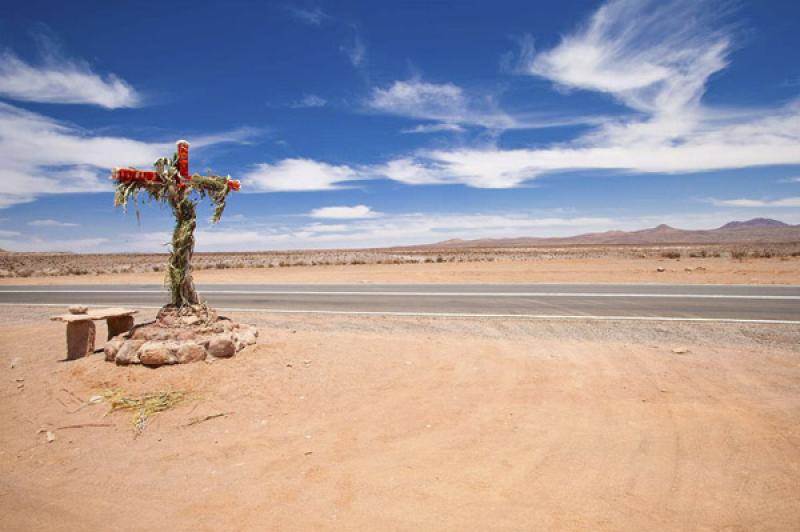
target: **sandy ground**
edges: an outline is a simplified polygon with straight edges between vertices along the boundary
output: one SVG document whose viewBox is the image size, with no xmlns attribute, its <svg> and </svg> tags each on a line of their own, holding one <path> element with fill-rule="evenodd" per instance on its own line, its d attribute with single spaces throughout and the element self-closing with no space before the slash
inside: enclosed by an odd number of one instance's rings
<svg viewBox="0 0 800 532">
<path fill-rule="evenodd" d="M 294 317 L 242 314 L 233 317 L 261 325 L 259 344 L 230 360 L 156 369 L 115 367 L 98 356 L 63 363 L 64 325 L 45 321 L 50 309 L 16 307 L 0 309 L 0 426 L 0 529 L 15 530 L 800 530 L 800 331 L 796 327 L 594 322 L 484 321 L 447 319 Z M 85 404 L 89 397 L 111 387 L 131 393 L 172 389 L 193 391 L 195 399 L 160 415 L 134 440 L 128 412 L 105 416 L 107 404 Z M 186 427 L 190 418 L 226 412 L 231 414 Z M 112 423 L 104 427 L 58 428 L 84 423 Z M 49 444 L 40 428 L 52 430 L 56 440 Z M 676 345 L 691 349 L 684 355 L 671 352 Z"/>
<path fill-rule="evenodd" d="M 467 263 L 331 265 L 210 270 L 195 271 L 195 281 L 202 283 L 465 283 L 694 283 L 735 284 L 800 284 L 800 257 L 736 260 L 728 258 L 685 258 L 678 260 L 654 258 L 583 258 L 518 261 L 475 262 Z M 164 273 L 150 272 L 68 276 L 13 278 L 0 279 L 0 285 L 48 284 L 137 283 L 161 283 L 164 277 Z M 658 272 L 657 268 L 664 268 L 665 272 Z"/>
</svg>

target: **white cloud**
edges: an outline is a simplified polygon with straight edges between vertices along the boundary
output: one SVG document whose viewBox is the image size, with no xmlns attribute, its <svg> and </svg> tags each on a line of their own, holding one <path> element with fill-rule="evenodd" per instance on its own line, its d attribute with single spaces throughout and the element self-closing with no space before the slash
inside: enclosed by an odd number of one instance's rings
<svg viewBox="0 0 800 532">
<path fill-rule="evenodd" d="M 81 224 L 60 221 L 51 219 L 41 219 L 39 220 L 35 220 L 28 222 L 28 225 L 35 227 L 77 227 Z"/>
<path fill-rule="evenodd" d="M 686 173 L 759 166 L 800 164 L 800 100 L 776 108 L 752 109 L 721 109 L 704 106 L 701 100 L 711 75 L 725 67 L 731 38 L 723 31 L 715 29 L 712 18 L 714 7 L 705 1 L 612 0 L 600 8 L 583 27 L 565 37 L 555 48 L 535 53 L 528 49 L 528 73 L 550 79 L 560 86 L 606 92 L 628 106 L 636 114 L 606 121 L 570 142 L 548 146 L 510 150 L 493 147 L 424 150 L 392 160 L 376 169 L 389 178 L 412 184 L 457 183 L 475 187 L 498 188 L 516 187 L 539 176 L 569 170 L 614 170 L 633 173 Z M 456 86 L 419 86 L 407 82 L 373 94 L 372 106 L 412 116 L 422 116 L 463 123 L 449 116 L 463 108 L 465 96 Z"/>
<path fill-rule="evenodd" d="M 421 124 L 414 127 L 401 130 L 401 133 L 408 134 L 423 134 L 441 132 L 453 132 L 457 133 L 464 132 L 466 129 L 456 124 L 446 123 L 434 123 L 432 124 Z"/>
<path fill-rule="evenodd" d="M 724 200 L 720 199 L 712 199 L 711 203 L 716 206 L 735 207 L 758 208 L 787 207 L 800 207 L 800 197 L 789 197 L 772 200 L 745 199 L 746 198 Z"/>
<path fill-rule="evenodd" d="M 290 107 L 295 108 L 316 108 L 325 106 L 327 104 L 327 100 L 319 96 L 312 94 L 306 94 L 302 99 L 291 104 Z"/>
<path fill-rule="evenodd" d="M 418 133 L 457 128 L 459 124 L 478 126 L 497 129 L 507 129 L 518 126 L 509 115 L 497 110 L 492 98 L 481 99 L 469 97 L 461 87 L 451 83 L 436 84 L 413 79 L 405 81 L 396 81 L 387 88 L 374 88 L 367 102 L 367 106 L 373 110 L 404 117 L 438 121 L 442 124 L 420 126 L 413 130 L 403 131 Z"/>
<path fill-rule="evenodd" d="M 111 191 L 111 185 L 107 178 L 111 167 L 127 165 L 149 167 L 157 157 L 174 152 L 174 144 L 145 142 L 122 137 L 100 136 L 74 126 L 0 102 L 0 191 L 0 208 L 33 200 L 44 194 Z M 193 148 L 202 148 L 225 142 L 239 142 L 253 134 L 253 130 L 241 129 L 226 133 L 214 134 L 195 138 Z"/>
<path fill-rule="evenodd" d="M 717 8 L 705 0 L 611 0 L 596 11 L 583 28 L 563 38 L 560 44 L 553 49 L 534 55 L 529 65 L 530 73 L 552 80 L 563 86 L 605 92 L 613 95 L 632 108 L 651 113 L 681 110 L 688 106 L 698 104 L 709 76 L 725 67 L 730 44 L 728 36 L 722 31 L 714 30 L 711 18 Z"/>
<path fill-rule="evenodd" d="M 295 6 L 287 6 L 287 12 L 301 22 L 311 25 L 319 26 L 330 17 L 319 7 L 315 6 L 307 9 Z"/>
<path fill-rule="evenodd" d="M 370 206 L 362 205 L 357 205 L 353 206 L 333 206 L 314 209 L 308 215 L 313 218 L 338 219 L 354 219 L 375 218 L 381 214 L 371 210 Z"/>
<path fill-rule="evenodd" d="M 341 188 L 344 182 L 362 179 L 361 175 L 357 170 L 345 165 L 338 166 L 307 159 L 284 159 L 274 164 L 260 163 L 242 176 L 248 190 L 269 192 L 331 190 Z"/>
<path fill-rule="evenodd" d="M 359 68 L 365 64 L 367 51 L 363 42 L 357 34 L 354 37 L 353 42 L 349 45 L 342 45 L 340 48 L 341 52 L 346 55 L 353 67 Z"/>
<path fill-rule="evenodd" d="M 112 109 L 116 108 L 135 107 L 141 104 L 141 97 L 128 83 L 111 74 L 104 78 L 97 74 L 84 62 L 48 55 L 43 64 L 34 66 L 22 60 L 10 51 L 0 54 L 0 95 L 16 100 L 49 103 L 74 104 L 90 104 Z"/>
<path fill-rule="evenodd" d="M 0 230 L 0 238 L 12 238 L 20 235 L 20 233 L 16 231 L 6 230 Z"/>
</svg>

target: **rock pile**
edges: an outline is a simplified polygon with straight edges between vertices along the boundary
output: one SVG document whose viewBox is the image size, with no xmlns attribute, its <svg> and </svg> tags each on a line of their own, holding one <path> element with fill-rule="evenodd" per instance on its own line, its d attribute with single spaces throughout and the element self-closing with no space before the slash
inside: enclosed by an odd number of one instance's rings
<svg viewBox="0 0 800 532">
<path fill-rule="evenodd" d="M 255 344 L 258 332 L 255 327 L 234 322 L 227 318 L 218 316 L 213 310 L 201 305 L 180 309 L 173 307 L 165 307 L 160 310 L 155 321 L 134 327 L 130 332 L 111 338 L 104 347 L 106 361 L 115 361 L 118 365 L 138 364 L 157 366 L 169 364 L 180 364 L 201 361 L 208 357 L 221 358 L 228 358 L 249 345 Z"/>
</svg>

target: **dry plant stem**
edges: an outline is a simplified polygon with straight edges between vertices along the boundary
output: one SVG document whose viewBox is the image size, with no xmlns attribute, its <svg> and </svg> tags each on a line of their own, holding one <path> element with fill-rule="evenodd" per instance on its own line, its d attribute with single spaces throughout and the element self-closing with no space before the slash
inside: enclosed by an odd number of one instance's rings
<svg viewBox="0 0 800 532">
<path fill-rule="evenodd" d="M 169 260 L 169 266 L 167 274 L 167 279 L 171 295 L 171 304 L 178 307 L 200 304 L 199 297 L 193 283 L 191 263 L 194 250 L 194 232 L 196 228 L 196 206 L 185 194 L 179 192 L 177 198 L 173 197 L 170 202 L 176 221 L 172 239 L 172 248 Z"/>
</svg>

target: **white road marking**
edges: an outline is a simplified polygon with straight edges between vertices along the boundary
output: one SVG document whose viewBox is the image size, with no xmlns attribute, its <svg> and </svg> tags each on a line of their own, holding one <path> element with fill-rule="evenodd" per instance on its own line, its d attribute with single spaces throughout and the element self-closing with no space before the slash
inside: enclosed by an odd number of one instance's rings
<svg viewBox="0 0 800 532">
<path fill-rule="evenodd" d="M 718 318 L 643 316 L 609 316 L 587 315 L 557 315 L 535 314 L 504 314 L 413 312 L 385 311 L 343 311 L 321 310 L 238 308 L 224 307 L 214 309 L 225 312 L 240 312 L 274 314 L 306 314 L 364 316 L 426 317 L 459 318 L 494 318 L 536 320 L 573 320 L 604 321 L 655 321 L 678 322 L 729 323 L 754 324 L 775 324 L 800 325 L 800 321 L 791 320 L 747 319 L 725 318 Z M 63 307 L 63 304 L 47 303 L 0 303 L 0 306 L 45 307 Z M 160 309 L 162 306 L 155 306 L 133 305 L 139 309 Z M 89 305 L 101 305 L 105 303 L 85 303 Z"/>
<path fill-rule="evenodd" d="M 675 294 L 641 293 L 573 292 L 456 292 L 350 291 L 286 291 L 232 290 L 203 290 L 202 294 L 231 295 L 313 295 L 324 296 L 328 295 L 410 297 L 549 297 L 617 298 L 720 299 L 773 300 L 800 300 L 800 295 L 732 294 Z M 33 290 L 0 290 L 0 296 L 5 293 L 38 294 L 56 294 L 60 293 L 71 294 L 165 294 L 165 290 L 92 290 L 59 289 L 53 290 L 31 289 Z"/>
</svg>

